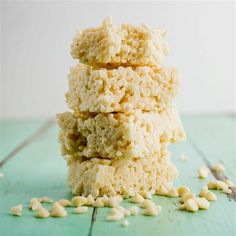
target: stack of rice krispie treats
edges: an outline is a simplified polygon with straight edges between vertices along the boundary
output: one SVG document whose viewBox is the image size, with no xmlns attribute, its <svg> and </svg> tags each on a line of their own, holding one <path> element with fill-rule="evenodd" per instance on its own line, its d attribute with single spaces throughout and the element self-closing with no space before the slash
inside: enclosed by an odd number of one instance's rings
<svg viewBox="0 0 236 236">
<path fill-rule="evenodd" d="M 161 188 L 170 188 L 178 173 L 174 165 L 169 161 L 170 153 L 167 149 L 168 145 L 185 139 L 185 133 L 177 110 L 173 102 L 179 86 L 178 73 L 175 68 L 162 66 L 162 62 L 168 51 L 166 40 L 166 31 L 159 29 L 152 29 L 145 25 L 135 26 L 128 24 L 123 24 L 118 27 L 113 25 L 111 19 L 106 19 L 100 27 L 86 29 L 80 32 L 73 40 L 71 53 L 74 59 L 79 59 L 78 63 L 71 71 L 68 77 L 69 89 L 66 95 L 66 100 L 69 107 L 73 112 L 67 112 L 57 115 L 57 120 L 60 127 L 59 140 L 62 152 L 68 164 L 68 183 L 74 194 L 87 196 L 90 194 L 95 197 L 106 195 L 110 196 L 121 195 L 125 197 L 133 196 L 142 191 L 148 191 L 153 195 Z"/>
</svg>

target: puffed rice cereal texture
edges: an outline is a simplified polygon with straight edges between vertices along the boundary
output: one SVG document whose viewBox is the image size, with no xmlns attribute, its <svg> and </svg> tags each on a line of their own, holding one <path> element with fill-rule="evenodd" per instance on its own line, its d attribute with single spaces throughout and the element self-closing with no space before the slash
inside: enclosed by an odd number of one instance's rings
<svg viewBox="0 0 236 236">
<path fill-rule="evenodd" d="M 73 58 L 78 59 L 83 63 L 102 67 L 103 66 L 117 66 L 121 65 L 132 66 L 136 66 L 145 65 L 150 66 L 162 64 L 164 58 L 168 53 L 169 49 L 166 40 L 166 31 L 158 28 L 151 28 L 146 25 L 135 26 L 130 24 L 123 24 L 118 27 L 112 24 L 112 20 L 109 18 L 104 20 L 103 24 L 101 26 L 93 28 L 88 28 L 81 31 L 74 37 L 71 47 L 71 54 Z"/>
<path fill-rule="evenodd" d="M 108 159 L 98 158 L 83 158 L 76 156 L 67 156 L 66 158 L 68 166 L 68 183 L 72 190 L 73 194 L 87 196 L 91 194 L 94 198 L 105 195 L 112 196 L 120 195 L 124 197 L 131 197 L 136 195 L 142 191 L 148 191 L 154 193 L 162 186 L 171 186 L 173 181 L 177 177 L 178 173 L 176 168 L 169 160 L 169 152 L 164 150 L 160 157 L 157 155 L 144 158 Z"/>
<path fill-rule="evenodd" d="M 61 145 L 61 149 L 62 155 L 72 155 L 76 154 L 80 156 L 91 158 L 116 158 L 146 157 L 154 155 L 156 153 L 160 153 L 161 147 L 165 147 L 171 142 L 176 142 L 185 140 L 185 134 L 177 110 L 174 108 L 170 108 L 160 113 L 158 112 L 146 112 L 136 111 L 134 114 L 130 115 L 122 113 L 113 113 L 109 114 L 103 113 L 96 114 L 92 113 L 73 113 L 67 112 L 57 115 L 57 120 L 60 127 L 59 137 L 59 141 Z"/>
<path fill-rule="evenodd" d="M 177 93 L 179 85 L 178 73 L 177 69 L 173 68 L 161 67 L 160 69 L 143 66 L 133 68 L 129 67 L 120 67 L 115 69 L 95 68 L 79 63 L 76 67 L 72 68 L 68 77 L 69 85 L 69 89 L 66 95 L 66 101 L 71 109 L 84 112 L 108 113 L 115 112 L 131 113 L 136 110 L 151 111 L 160 111 L 168 107 L 172 106 L 173 99 Z"/>
</svg>

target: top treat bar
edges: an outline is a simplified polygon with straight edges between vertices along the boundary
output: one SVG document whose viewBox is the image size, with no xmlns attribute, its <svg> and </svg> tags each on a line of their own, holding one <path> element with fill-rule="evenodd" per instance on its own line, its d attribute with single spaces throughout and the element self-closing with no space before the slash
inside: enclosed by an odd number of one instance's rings
<svg viewBox="0 0 236 236">
<path fill-rule="evenodd" d="M 161 29 L 152 29 L 146 25 L 136 26 L 128 24 L 123 24 L 119 27 L 113 25 L 111 19 L 109 18 L 103 21 L 102 26 L 83 30 L 76 35 L 71 46 L 71 53 L 74 59 L 78 59 L 83 63 L 95 66 L 105 67 L 108 66 L 156 66 L 162 64 L 163 59 L 168 53 L 168 47 L 166 41 L 166 32 Z"/>
</svg>

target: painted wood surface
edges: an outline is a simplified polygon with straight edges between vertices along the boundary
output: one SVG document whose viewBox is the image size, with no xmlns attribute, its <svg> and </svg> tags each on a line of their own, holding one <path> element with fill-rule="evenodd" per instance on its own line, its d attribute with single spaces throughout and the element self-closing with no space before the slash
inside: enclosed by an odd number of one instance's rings
<svg viewBox="0 0 236 236">
<path fill-rule="evenodd" d="M 232 197 L 215 190 L 218 200 L 212 203 L 208 211 L 199 211 L 195 213 L 190 213 L 178 210 L 179 199 L 154 196 L 153 201 L 163 206 L 162 213 L 156 217 L 148 217 L 141 215 L 128 217 L 130 224 L 127 228 L 120 226 L 121 222 L 106 222 L 106 214 L 110 210 L 105 208 L 95 210 L 91 207 L 88 213 L 79 215 L 71 214 L 72 208 L 67 209 L 69 213 L 66 218 L 60 218 L 36 219 L 33 212 L 27 209 L 29 198 L 36 197 L 49 196 L 55 200 L 72 197 L 71 193 L 66 184 L 66 168 L 64 160 L 60 157 L 57 139 L 57 126 L 49 121 L 20 122 L 6 122 L 1 123 L 1 156 L 0 169 L 5 175 L 0 181 L 1 194 L 0 205 L 0 235 L 80 235 L 99 235 L 103 236 L 120 235 L 236 235 L 236 202 Z M 196 170 L 208 162 L 212 165 L 221 160 L 226 167 L 226 176 L 236 182 L 235 170 L 236 166 L 235 148 L 236 142 L 236 121 L 234 117 L 220 115 L 216 116 L 208 115 L 202 116 L 183 116 L 183 122 L 189 138 L 185 143 L 171 145 L 172 159 L 180 171 L 179 177 L 175 182 L 175 186 L 188 185 L 196 194 L 210 180 L 215 178 L 212 174 L 205 180 L 197 179 Z M 14 217 L 9 214 L 10 207 L 22 203 L 25 207 L 23 217 Z M 189 161 L 183 161 L 179 159 L 181 152 L 189 157 Z M 132 206 L 131 202 L 123 201 L 123 206 Z M 50 209 L 51 204 L 45 204 L 46 208 Z M 7 158 L 12 153 L 11 157 Z"/>
</svg>

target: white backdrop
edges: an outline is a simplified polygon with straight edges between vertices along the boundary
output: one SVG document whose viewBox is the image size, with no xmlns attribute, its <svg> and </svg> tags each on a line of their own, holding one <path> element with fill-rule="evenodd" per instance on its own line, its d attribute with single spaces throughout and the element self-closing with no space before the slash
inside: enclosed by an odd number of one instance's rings
<svg viewBox="0 0 236 236">
<path fill-rule="evenodd" d="M 67 89 L 67 82 L 66 77 L 70 66 L 75 64 L 69 53 L 71 41 L 77 29 L 99 25 L 106 16 L 112 16 L 114 23 L 119 24 L 123 22 L 129 22 L 135 24 L 146 23 L 152 26 L 159 26 L 167 29 L 169 45 L 171 49 L 169 57 L 164 61 L 168 65 L 173 65 L 179 68 L 181 75 L 181 88 L 177 100 L 178 107 L 183 112 L 188 113 L 211 112 L 234 112 L 235 104 L 235 9 L 234 2 L 185 2 L 66 2 L 2 2 L 1 16 L 1 118 L 48 117 L 58 112 L 62 112 L 67 109 L 64 100 L 64 94 Z"/>
</svg>

